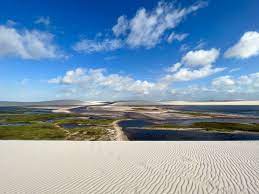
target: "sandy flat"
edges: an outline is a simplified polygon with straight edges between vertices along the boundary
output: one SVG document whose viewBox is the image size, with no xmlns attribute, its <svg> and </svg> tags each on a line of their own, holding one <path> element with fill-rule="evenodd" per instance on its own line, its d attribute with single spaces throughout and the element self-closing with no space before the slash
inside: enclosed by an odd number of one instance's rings
<svg viewBox="0 0 259 194">
<path fill-rule="evenodd" d="M 241 142 L 81 142 L 45 141 L 0 141 L 0 193 L 258 193 L 259 189 L 259 141 Z"/>
</svg>

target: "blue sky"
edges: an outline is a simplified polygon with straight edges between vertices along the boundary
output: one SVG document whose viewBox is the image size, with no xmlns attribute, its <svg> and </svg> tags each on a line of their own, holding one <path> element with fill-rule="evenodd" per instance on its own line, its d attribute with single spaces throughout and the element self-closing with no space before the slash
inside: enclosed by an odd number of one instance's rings
<svg viewBox="0 0 259 194">
<path fill-rule="evenodd" d="M 0 2 L 0 100 L 31 101 L 62 99 L 100 100 L 127 100 L 131 99 L 158 100 L 232 100 L 240 99 L 251 100 L 259 100 L 259 2 L 256 0 L 242 1 L 227 0 L 191 1 L 184 0 L 172 1 L 153 1 L 149 0 L 135 1 L 46 1 L 10 1 Z"/>
</svg>

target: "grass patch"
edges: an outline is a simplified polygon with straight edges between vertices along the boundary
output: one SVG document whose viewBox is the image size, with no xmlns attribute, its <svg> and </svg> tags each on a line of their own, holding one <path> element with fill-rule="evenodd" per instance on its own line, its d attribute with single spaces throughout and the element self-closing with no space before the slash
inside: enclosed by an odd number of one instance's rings
<svg viewBox="0 0 259 194">
<path fill-rule="evenodd" d="M 52 124 L 42 123 L 38 124 L 34 124 L 26 126 L 0 126 L 0 139 L 11 140 L 11 139 L 16 140 L 53 140 L 64 139 L 65 137 L 65 132 L 61 129 L 57 127 Z"/>
<path fill-rule="evenodd" d="M 192 127 L 199 128 L 203 128 L 209 131 L 222 131 L 226 132 L 239 130 L 242 131 L 246 131 L 259 132 L 259 124 L 247 124 L 233 123 L 229 123 L 211 122 L 197 122 L 199 123 L 194 123 L 190 126 Z"/>
<path fill-rule="evenodd" d="M 169 128 L 167 129 L 174 128 L 185 128 L 189 126 L 183 126 L 175 124 L 160 124 L 158 125 L 152 125 L 151 128 Z"/>
<path fill-rule="evenodd" d="M 6 114 L 0 115 L 0 118 L 1 122 L 14 123 L 24 122 L 27 123 L 36 121 L 40 121 L 44 122 L 50 120 L 61 118 L 75 116 L 72 114 L 63 114 L 51 113 L 47 113 L 45 114 Z"/>
<path fill-rule="evenodd" d="M 210 114 L 206 113 L 197 112 L 187 111 L 181 111 L 179 112 L 176 113 L 191 115 L 194 116 L 212 116 Z"/>
<path fill-rule="evenodd" d="M 154 125 L 150 127 L 154 129 L 157 128 L 173 129 L 177 128 L 201 128 L 208 131 L 214 131 L 227 132 L 240 131 L 244 131 L 259 132 L 259 124 L 250 124 L 232 123 L 213 122 L 199 122 L 189 125 L 182 125 L 172 124 L 168 124 Z"/>
<path fill-rule="evenodd" d="M 105 128 L 99 127 L 85 127 L 81 128 L 81 127 L 79 128 L 75 128 L 69 129 L 67 130 L 71 133 L 70 134 L 67 139 L 70 140 L 108 140 L 106 139 L 105 139 L 107 134 L 107 130 Z"/>
<path fill-rule="evenodd" d="M 22 107 L 18 107 L 12 106 L 14 107 L 0 107 L 0 114 L 20 114 L 31 113 L 35 113 L 46 112 L 50 110 L 37 109 L 33 108 Z"/>
<path fill-rule="evenodd" d="M 42 114 L 4 114 L 0 115 L 0 123 L 5 124 L 10 124 L 10 126 L 0 126 L 0 139 L 5 139 L 28 140 L 63 140 L 67 139 L 72 140 L 110 140 L 106 138 L 108 133 L 106 126 L 110 126 L 114 119 L 91 119 L 73 118 L 81 115 L 74 114 L 52 113 L 44 113 Z M 67 124 L 72 124 L 79 125 L 81 124 L 85 126 L 79 127 L 81 126 L 69 129 L 61 126 Z M 22 124 L 20 125 L 14 125 L 16 124 Z"/>
<path fill-rule="evenodd" d="M 55 123 L 59 125 L 71 124 L 75 124 L 90 125 L 97 125 L 95 126 L 102 125 L 110 125 L 116 120 L 112 119 L 68 119 L 70 118 L 66 119 L 57 120 Z"/>
</svg>

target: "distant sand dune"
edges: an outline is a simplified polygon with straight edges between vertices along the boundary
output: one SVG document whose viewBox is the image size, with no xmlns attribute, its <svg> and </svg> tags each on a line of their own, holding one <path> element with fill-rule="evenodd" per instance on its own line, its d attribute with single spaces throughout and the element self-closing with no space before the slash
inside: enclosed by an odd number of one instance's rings
<svg viewBox="0 0 259 194">
<path fill-rule="evenodd" d="M 235 106 L 236 104 L 237 106 L 244 105 L 252 105 L 257 106 L 259 105 L 259 101 L 210 101 L 206 102 L 190 101 L 162 101 L 164 102 L 160 102 L 160 104 L 169 105 L 198 105 L 200 106 L 205 105 L 209 106 L 214 105 L 218 105 L 222 106 L 229 105 L 229 106 L 231 105 Z"/>
<path fill-rule="evenodd" d="M 0 141 L 0 193 L 118 193 L 228 193 L 258 193 L 259 189 L 259 142 L 141 142 L 81 142 L 45 141 Z"/>
</svg>

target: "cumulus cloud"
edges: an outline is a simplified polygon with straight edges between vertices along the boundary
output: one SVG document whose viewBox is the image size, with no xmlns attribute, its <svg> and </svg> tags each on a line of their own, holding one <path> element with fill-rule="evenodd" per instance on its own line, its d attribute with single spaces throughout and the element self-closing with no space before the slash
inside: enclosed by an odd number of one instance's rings
<svg viewBox="0 0 259 194">
<path fill-rule="evenodd" d="M 47 82 L 64 85 L 68 85 L 81 88 L 81 92 L 87 92 L 93 93 L 97 91 L 102 92 L 108 92 L 107 95 L 120 92 L 121 95 L 126 95 L 130 94 L 139 95 L 151 95 L 155 91 L 159 90 L 163 90 L 163 88 L 159 86 L 159 84 L 151 82 L 144 80 L 136 80 L 128 76 L 124 76 L 117 74 L 106 74 L 104 69 L 87 69 L 77 68 L 77 69 L 69 71 L 62 77 L 62 76 L 50 80 Z"/>
<path fill-rule="evenodd" d="M 228 49 L 225 53 L 224 56 L 227 58 L 239 58 L 244 59 L 255 56 L 259 55 L 259 33 L 255 31 L 251 31 L 244 33 L 240 40 L 233 46 Z"/>
<path fill-rule="evenodd" d="M 209 65 L 215 62 L 217 59 L 220 53 L 218 49 L 213 48 L 209 50 L 205 50 L 189 51 L 182 59 L 182 63 L 184 63 L 190 66 L 204 66 Z"/>
<path fill-rule="evenodd" d="M 243 75 L 239 77 L 235 77 L 227 75 L 228 76 L 223 76 L 216 78 L 209 84 L 205 86 L 203 85 L 191 85 L 187 87 L 181 88 L 172 89 L 171 92 L 173 99 L 181 100 L 185 99 L 186 100 L 238 100 L 242 99 L 249 100 L 258 100 L 259 96 L 259 72 L 250 74 L 246 75 Z"/>
<path fill-rule="evenodd" d="M 187 81 L 199 79 L 210 76 L 211 75 L 220 72 L 224 70 L 224 68 L 213 68 L 212 65 L 209 65 L 202 67 L 198 69 L 193 69 L 187 68 L 185 67 L 180 69 L 180 70 L 173 74 L 169 74 L 164 77 L 163 80 L 163 81 L 168 82 L 172 82 Z"/>
<path fill-rule="evenodd" d="M 177 82 L 183 82 L 200 79 L 222 71 L 226 68 L 217 68 L 212 65 L 216 60 L 219 52 L 215 49 L 210 50 L 192 51 L 190 52 L 195 54 L 193 54 L 193 58 L 199 58 L 191 61 L 191 56 L 187 63 L 177 63 L 166 69 L 167 74 L 166 74 L 156 81 L 151 82 L 146 80 L 137 80 L 129 76 L 124 76 L 117 74 L 107 74 L 104 69 L 86 69 L 78 68 L 74 70 L 69 71 L 68 70 L 64 76 L 60 76 L 49 80 L 48 82 L 63 85 L 68 85 L 72 87 L 67 89 L 66 91 L 81 91 L 83 94 L 85 91 L 90 92 L 93 96 L 98 91 L 99 96 L 101 91 L 101 93 L 108 93 L 110 98 L 111 96 L 116 97 L 119 95 L 121 97 L 129 96 L 140 97 L 149 96 L 160 98 L 166 96 L 170 93 L 171 85 Z M 201 54 L 206 62 L 202 61 Z M 210 56 L 215 52 L 214 58 Z M 187 56 L 184 54 L 183 58 Z"/>
<path fill-rule="evenodd" d="M 0 56 L 14 56 L 19 57 L 23 59 L 36 59 L 53 58 L 62 57 L 62 56 L 58 50 L 58 48 L 53 42 L 53 35 L 49 33 L 40 31 L 34 30 L 31 31 L 27 30 L 20 31 L 12 27 L 4 26 L 5 25 L 0 25 Z"/>
<path fill-rule="evenodd" d="M 137 80 L 130 77 L 117 74 L 109 74 L 103 69 L 89 69 L 77 68 L 77 69 L 69 71 L 63 76 L 58 77 L 48 81 L 51 83 L 59 84 L 64 86 L 62 93 L 68 97 L 77 97 L 97 99 L 124 99 L 127 97 L 132 97 L 136 99 L 140 98 L 143 99 L 147 98 L 159 99 L 204 100 L 218 100 L 251 99 L 258 99 L 259 95 L 259 72 L 254 73 L 237 77 L 230 76 L 228 75 L 219 77 L 212 80 L 211 84 L 203 85 L 189 85 L 188 87 L 180 88 L 164 85 L 161 81 L 155 82 L 151 82 L 144 80 Z M 207 66 L 202 68 L 208 68 Z"/>
<path fill-rule="evenodd" d="M 51 79 L 48 81 L 49 83 L 64 84 L 69 84 L 76 83 L 80 81 L 82 75 L 83 76 L 85 74 L 85 70 L 81 68 L 77 68 L 77 69 L 69 71 L 67 71 L 65 75 L 63 77 L 59 77 Z"/>
<path fill-rule="evenodd" d="M 223 91 L 229 93 L 240 93 L 238 94 L 246 93 L 244 94 L 253 93 L 259 93 L 259 72 L 250 74 L 246 75 L 243 75 L 237 78 L 235 78 L 231 76 L 224 76 L 217 78 L 213 80 L 212 85 L 218 91 Z"/>
<path fill-rule="evenodd" d="M 199 79 L 210 76 L 211 75 L 222 71 L 226 68 L 217 68 L 213 67 L 213 62 L 214 64 L 219 55 L 219 50 L 213 48 L 209 50 L 204 50 L 190 51 L 182 57 L 181 63 L 179 63 L 179 62 L 172 66 L 166 70 L 172 74 L 168 74 L 162 78 L 162 82 L 167 83 L 183 81 L 189 81 Z"/>
<path fill-rule="evenodd" d="M 129 23 L 126 17 L 127 16 L 120 16 L 117 21 L 117 24 L 114 26 L 113 26 L 112 30 L 115 36 L 125 35 L 127 30 L 128 30 L 129 26 Z"/>
<path fill-rule="evenodd" d="M 211 91 L 210 90 L 210 89 L 205 86 L 197 85 L 189 85 L 189 86 L 182 88 L 176 88 L 171 90 L 171 99 L 176 100 L 188 100 L 192 101 L 199 100 L 211 100 L 213 96 Z"/>
<path fill-rule="evenodd" d="M 172 94 L 171 87 L 175 82 L 185 82 L 204 78 L 224 70 L 225 68 L 214 67 L 214 64 L 220 52 L 216 49 L 211 49 L 209 50 L 203 50 L 191 51 L 182 57 L 181 63 L 179 62 L 165 69 L 167 73 L 155 81 L 137 80 L 129 76 L 124 76 L 117 74 L 107 74 L 104 69 L 85 69 L 79 68 L 66 72 L 65 76 L 60 76 L 49 80 L 49 83 L 53 83 L 72 87 L 65 88 L 68 94 L 71 91 L 80 91 L 81 94 L 87 92 L 87 96 L 91 95 L 93 97 L 105 95 L 108 99 L 107 95 L 111 98 L 118 98 L 120 97 L 125 99 L 125 96 L 138 97 L 142 98 L 145 97 L 150 97 L 160 99 Z M 227 78 L 230 79 L 229 77 L 225 77 L 214 81 L 213 86 L 220 85 L 223 81 L 227 82 Z"/>
<path fill-rule="evenodd" d="M 182 64 L 178 62 L 179 63 L 177 63 L 166 69 L 167 72 L 173 73 L 177 71 L 182 65 Z"/>
<path fill-rule="evenodd" d="M 213 80 L 212 82 L 212 86 L 217 89 L 222 89 L 226 90 L 226 88 L 232 88 L 235 84 L 235 80 L 232 79 L 231 76 L 223 76 L 219 77 Z"/>
<path fill-rule="evenodd" d="M 170 89 L 171 85 L 176 82 L 184 81 L 188 81 L 202 78 L 223 70 L 223 68 L 212 68 L 212 66 L 205 66 L 197 70 L 193 70 L 186 68 L 180 68 L 181 64 L 176 64 L 172 67 L 176 68 L 169 74 L 154 82 L 152 82 L 145 80 L 137 80 L 129 76 L 124 76 L 117 74 L 107 74 L 104 69 L 88 69 L 78 68 L 74 70 L 67 71 L 65 75 L 61 76 L 48 80 L 49 83 L 62 85 L 67 87 L 64 91 L 69 95 L 69 91 L 74 91 L 70 94 L 74 94 L 81 95 L 85 94 L 84 98 L 91 96 L 94 98 L 98 98 L 100 96 L 113 99 L 118 98 L 116 99 L 124 98 L 124 100 L 126 96 L 131 96 L 135 98 L 141 97 L 139 98 L 147 97 L 151 98 L 160 99 L 168 96 Z M 176 73 L 172 73 L 176 71 Z M 100 95 L 103 94 L 104 96 Z"/>
<path fill-rule="evenodd" d="M 86 53 L 90 53 L 106 51 L 112 51 L 118 49 L 122 47 L 122 42 L 118 39 L 105 39 L 100 41 L 96 40 L 92 40 L 84 39 L 76 43 L 73 47 L 74 50 L 78 52 Z"/>
</svg>

